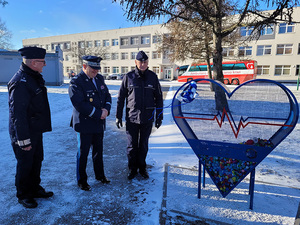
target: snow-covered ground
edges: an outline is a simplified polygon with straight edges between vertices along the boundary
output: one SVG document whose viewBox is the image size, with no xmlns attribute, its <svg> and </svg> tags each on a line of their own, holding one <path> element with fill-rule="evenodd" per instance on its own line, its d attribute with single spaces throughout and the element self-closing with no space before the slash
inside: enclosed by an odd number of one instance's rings
<svg viewBox="0 0 300 225">
<path fill-rule="evenodd" d="M 116 98 L 120 81 L 107 81 L 113 100 L 112 112 L 107 121 L 107 130 L 105 134 L 105 142 L 104 159 L 106 175 L 112 182 L 108 185 L 99 184 L 94 179 L 90 158 L 87 170 L 89 177 L 89 183 L 92 187 L 91 192 L 84 192 L 77 187 L 75 179 L 76 153 L 76 139 L 74 131 L 69 127 L 70 117 L 72 108 L 68 95 L 67 84 L 57 87 L 48 87 L 49 98 L 52 116 L 52 123 L 53 131 L 44 135 L 45 158 L 42 169 L 42 185 L 48 190 L 53 191 L 55 195 L 49 199 L 38 199 L 39 206 L 35 209 L 26 209 L 16 202 L 14 180 L 16 161 L 10 143 L 8 132 L 8 118 L 7 89 L 5 85 L 0 86 L 0 134 L 1 152 L 0 163 L 1 167 L 0 178 L 1 183 L 0 188 L 0 224 L 177 224 L 204 224 L 294 224 L 300 200 L 300 128 L 299 121 L 293 132 L 265 159 L 256 168 L 254 200 L 253 210 L 249 209 L 249 197 L 248 193 L 249 181 L 247 177 L 224 199 L 206 174 L 206 187 L 202 188 L 201 199 L 197 199 L 198 181 L 198 159 L 182 135 L 174 122 L 169 108 L 164 110 L 164 118 L 162 127 L 154 131 L 150 139 L 148 161 L 150 180 L 143 180 L 139 176 L 131 182 L 127 180 L 126 136 L 124 128 L 118 130 L 115 125 Z M 163 86 L 170 85 L 170 90 L 165 100 L 165 105 L 169 105 L 174 94 L 180 85 L 175 82 L 162 82 Z M 293 84 L 288 86 L 299 100 L 300 93 Z"/>
</svg>

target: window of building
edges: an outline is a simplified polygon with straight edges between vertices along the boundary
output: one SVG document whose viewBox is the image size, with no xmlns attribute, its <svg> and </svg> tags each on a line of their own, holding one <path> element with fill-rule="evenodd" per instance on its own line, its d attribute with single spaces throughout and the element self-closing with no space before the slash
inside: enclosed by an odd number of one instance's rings
<svg viewBox="0 0 300 225">
<path fill-rule="evenodd" d="M 275 65 L 275 75 L 277 76 L 286 75 L 290 75 L 291 67 L 290 65 Z"/>
<path fill-rule="evenodd" d="M 239 56 L 247 56 L 252 55 L 252 46 L 246 46 L 244 47 L 239 47 L 238 57 Z"/>
<path fill-rule="evenodd" d="M 103 47 L 105 47 L 109 46 L 109 40 L 103 40 Z"/>
<path fill-rule="evenodd" d="M 71 69 L 70 67 L 66 67 L 66 72 L 69 73 Z"/>
<path fill-rule="evenodd" d="M 136 57 L 138 52 L 131 52 L 131 59 L 136 59 Z"/>
<path fill-rule="evenodd" d="M 149 44 L 150 42 L 150 36 L 142 36 L 141 39 L 141 44 Z"/>
<path fill-rule="evenodd" d="M 46 50 L 50 50 L 50 45 L 46 45 Z"/>
<path fill-rule="evenodd" d="M 104 59 L 107 60 L 111 59 L 110 58 L 110 53 L 105 53 L 104 55 Z"/>
<path fill-rule="evenodd" d="M 87 41 L 86 44 L 87 44 L 87 48 L 92 48 L 92 41 Z"/>
<path fill-rule="evenodd" d="M 70 57 L 71 59 L 70 55 L 65 55 L 65 61 L 70 61 Z"/>
<path fill-rule="evenodd" d="M 241 36 L 250 36 L 252 34 L 254 27 L 242 27 L 241 26 L 240 31 Z"/>
<path fill-rule="evenodd" d="M 111 56 L 112 61 L 113 60 L 117 60 L 118 58 L 118 53 L 112 53 Z"/>
<path fill-rule="evenodd" d="M 126 52 L 122 52 L 121 55 L 121 59 L 124 60 L 128 59 L 128 53 Z"/>
<path fill-rule="evenodd" d="M 300 75 L 300 65 L 296 65 L 296 71 L 295 75 L 298 76 Z"/>
<path fill-rule="evenodd" d="M 130 44 L 129 43 L 128 38 L 121 38 L 121 44 L 122 46 L 126 46 Z"/>
<path fill-rule="evenodd" d="M 70 43 L 68 42 L 66 43 L 64 43 L 64 49 L 71 49 Z"/>
<path fill-rule="evenodd" d="M 105 74 L 109 74 L 110 72 L 110 67 L 107 67 L 107 66 L 103 68 L 103 73 Z"/>
<path fill-rule="evenodd" d="M 128 73 L 128 67 L 121 67 L 121 73 L 124 74 Z"/>
<path fill-rule="evenodd" d="M 161 54 L 159 52 L 155 51 L 153 51 L 152 54 L 152 59 L 157 59 L 161 58 Z"/>
<path fill-rule="evenodd" d="M 112 67 L 112 73 L 119 73 L 119 67 Z"/>
<path fill-rule="evenodd" d="M 292 50 L 293 44 L 278 44 L 277 46 L 277 50 L 276 54 L 279 55 L 283 55 L 292 54 Z"/>
<path fill-rule="evenodd" d="M 56 48 L 55 44 L 51 44 L 51 50 L 55 50 L 55 46 Z"/>
<path fill-rule="evenodd" d="M 119 44 L 119 40 L 117 39 L 112 39 L 112 46 L 118 46 Z"/>
<path fill-rule="evenodd" d="M 139 38 L 137 37 L 131 37 L 131 45 L 138 45 L 139 41 Z"/>
<path fill-rule="evenodd" d="M 99 40 L 95 40 L 94 43 L 95 48 L 96 47 L 100 47 L 101 45 L 101 41 Z"/>
<path fill-rule="evenodd" d="M 159 67 L 158 66 L 154 66 L 153 65 L 152 70 L 154 73 L 159 74 Z"/>
<path fill-rule="evenodd" d="M 270 66 L 268 65 L 261 65 L 257 66 L 257 75 L 270 75 Z"/>
<path fill-rule="evenodd" d="M 135 70 L 135 66 L 131 66 L 131 70 Z"/>
<path fill-rule="evenodd" d="M 271 47 L 273 46 L 269 45 L 258 45 L 257 48 L 257 56 L 266 55 L 271 55 Z"/>
<path fill-rule="evenodd" d="M 85 48 L 85 44 L 84 41 L 79 41 L 78 44 L 79 48 Z"/>
<path fill-rule="evenodd" d="M 169 59 L 169 54 L 171 53 L 167 50 L 163 52 L 163 59 Z"/>
<path fill-rule="evenodd" d="M 268 25 L 264 26 L 262 30 L 261 31 L 261 35 L 272 35 L 274 32 L 274 24 L 270 24 L 272 25 Z"/>
<path fill-rule="evenodd" d="M 290 33 L 294 32 L 295 26 L 295 24 L 293 23 L 289 24 L 285 23 L 280 23 L 279 25 L 279 29 L 278 33 L 280 34 L 285 33 Z"/>
<path fill-rule="evenodd" d="M 298 45 L 298 56 L 300 53 L 300 42 Z"/>
<path fill-rule="evenodd" d="M 226 57 L 227 56 L 234 56 L 234 49 L 230 47 L 224 47 L 222 53 L 222 55 Z"/>
<path fill-rule="evenodd" d="M 154 35 L 152 38 L 152 43 L 159 43 L 161 40 L 161 36 L 159 35 Z"/>
</svg>

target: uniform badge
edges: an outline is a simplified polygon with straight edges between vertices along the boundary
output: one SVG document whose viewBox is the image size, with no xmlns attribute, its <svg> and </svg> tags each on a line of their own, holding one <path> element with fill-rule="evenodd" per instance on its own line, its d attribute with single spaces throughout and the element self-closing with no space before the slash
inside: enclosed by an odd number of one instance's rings
<svg viewBox="0 0 300 225">
<path fill-rule="evenodd" d="M 93 98 L 88 99 L 91 101 L 89 102 L 93 102 Z"/>
<path fill-rule="evenodd" d="M 101 85 L 101 89 L 103 90 L 104 89 L 104 85 Z"/>
</svg>

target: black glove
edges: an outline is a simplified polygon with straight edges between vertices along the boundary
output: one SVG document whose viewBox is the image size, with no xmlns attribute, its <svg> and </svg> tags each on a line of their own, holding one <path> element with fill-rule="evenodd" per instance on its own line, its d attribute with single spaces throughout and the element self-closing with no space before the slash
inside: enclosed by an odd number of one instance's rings
<svg viewBox="0 0 300 225">
<path fill-rule="evenodd" d="M 160 119 L 156 119 L 155 123 L 155 127 L 158 129 L 161 125 L 162 124 L 162 120 Z"/>
<path fill-rule="evenodd" d="M 118 128 L 119 130 L 121 126 L 122 127 L 123 127 L 122 120 L 123 119 L 116 119 L 116 125 Z"/>
</svg>

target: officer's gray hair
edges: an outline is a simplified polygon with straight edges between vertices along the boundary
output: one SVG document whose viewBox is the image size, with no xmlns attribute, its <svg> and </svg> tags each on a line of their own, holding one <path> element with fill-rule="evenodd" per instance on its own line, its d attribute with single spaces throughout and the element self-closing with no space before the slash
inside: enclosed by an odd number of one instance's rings
<svg viewBox="0 0 300 225">
<path fill-rule="evenodd" d="M 23 58 L 23 63 L 26 65 L 30 65 L 32 61 L 32 59 L 29 59 Z"/>
</svg>

